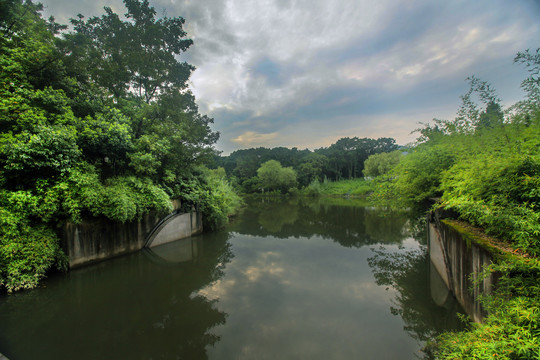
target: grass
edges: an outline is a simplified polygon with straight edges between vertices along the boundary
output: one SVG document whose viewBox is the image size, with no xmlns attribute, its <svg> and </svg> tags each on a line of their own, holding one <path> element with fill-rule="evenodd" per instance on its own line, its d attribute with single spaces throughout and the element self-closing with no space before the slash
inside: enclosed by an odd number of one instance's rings
<svg viewBox="0 0 540 360">
<path fill-rule="evenodd" d="M 319 195 L 326 196 L 341 196 L 364 197 L 370 194 L 373 190 L 373 182 L 359 178 L 357 179 L 343 180 L 334 182 L 330 181 L 318 182 L 320 181 L 313 181 L 309 186 L 304 189 L 304 194 L 315 196 Z"/>
</svg>

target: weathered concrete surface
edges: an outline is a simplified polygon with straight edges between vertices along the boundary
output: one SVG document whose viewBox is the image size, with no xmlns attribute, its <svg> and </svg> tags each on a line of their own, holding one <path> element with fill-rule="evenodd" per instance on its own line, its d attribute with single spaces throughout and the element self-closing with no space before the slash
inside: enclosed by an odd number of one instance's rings
<svg viewBox="0 0 540 360">
<path fill-rule="evenodd" d="M 166 221 L 160 225 L 158 229 L 151 234 L 146 244 L 147 247 L 152 247 L 172 242 L 181 239 L 189 237 L 194 234 L 202 232 L 202 221 L 200 213 L 192 212 L 190 213 L 180 214 L 171 217 Z"/>
<path fill-rule="evenodd" d="M 152 230 L 159 224 L 163 217 L 157 214 L 147 214 L 141 220 L 127 223 L 119 223 L 103 218 L 88 219 L 79 224 L 65 223 L 63 231 L 63 248 L 69 259 L 69 267 L 73 268 L 93 262 L 103 260 L 142 249 L 145 245 L 151 233 L 161 244 L 191 236 L 191 235 L 202 231 L 202 221 L 200 213 L 189 213 L 185 214 L 173 214 L 165 224 L 161 224 L 157 232 Z"/>
<path fill-rule="evenodd" d="M 486 249 L 472 241 L 467 240 L 460 232 L 439 221 L 429 223 L 429 249 L 431 264 L 442 280 L 468 314 L 475 321 L 480 323 L 487 314 L 479 300 L 482 295 L 489 294 L 496 280 L 494 274 L 484 277 L 484 268 L 492 264 L 492 256 Z"/>
</svg>

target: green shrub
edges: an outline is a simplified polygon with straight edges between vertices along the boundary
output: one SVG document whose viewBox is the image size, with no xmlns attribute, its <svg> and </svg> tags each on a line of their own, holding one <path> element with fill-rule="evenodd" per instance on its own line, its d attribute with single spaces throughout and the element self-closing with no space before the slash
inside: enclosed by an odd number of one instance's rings
<svg viewBox="0 0 540 360">
<path fill-rule="evenodd" d="M 305 195 L 316 196 L 320 195 L 333 196 L 365 196 L 373 191 L 373 182 L 358 178 L 359 179 L 344 180 L 332 182 L 327 180 L 322 183 L 315 179 L 304 191 Z"/>
<path fill-rule="evenodd" d="M 291 167 L 282 167 L 279 161 L 273 160 L 269 160 L 261 165 L 257 172 L 257 177 L 261 187 L 262 187 L 265 192 L 271 192 L 275 191 L 284 194 L 288 192 L 288 190 L 297 186 L 297 172 Z"/>
<path fill-rule="evenodd" d="M 502 144 L 497 147 L 492 145 L 496 140 L 490 141 L 489 137 L 498 139 L 501 133 L 499 129 L 482 135 L 485 146 L 477 148 L 474 156 L 465 156 L 443 174 L 441 185 L 443 192 L 441 207 L 457 211 L 463 219 L 485 229 L 487 233 L 511 242 L 515 246 L 535 255 L 540 254 L 540 157 L 536 154 L 523 151 L 524 147 L 529 146 L 533 143 L 540 147 L 540 139 L 529 137 L 526 133 L 506 132 L 507 145 Z M 517 143 L 521 148 L 519 152 L 510 150 Z"/>
<path fill-rule="evenodd" d="M 59 246 L 59 240 L 54 231 L 44 224 L 36 223 L 27 217 L 25 211 L 16 204 L 10 202 L 10 200 L 3 197 L 0 207 L 0 287 L 6 288 L 8 292 L 35 287 L 51 267 L 55 265 L 60 269 L 65 269 L 67 264 L 66 259 Z"/>
<path fill-rule="evenodd" d="M 322 192 L 321 184 L 318 179 L 315 179 L 311 181 L 311 182 L 303 191 L 305 195 L 310 196 L 317 197 L 315 196 L 320 196 Z"/>
<path fill-rule="evenodd" d="M 497 271 L 500 275 L 496 292 L 491 296 L 483 300 L 489 314 L 482 324 L 472 323 L 467 331 L 443 333 L 436 341 L 427 347 L 437 359 L 540 359 L 540 344 L 538 340 L 540 336 L 540 288 L 538 281 L 540 274 L 540 263 L 537 259 L 517 258 L 507 259 L 491 267 L 491 271 Z"/>
<path fill-rule="evenodd" d="M 385 175 L 395 168 L 399 163 L 403 155 L 401 150 L 397 150 L 392 152 L 375 154 L 369 156 L 364 163 L 364 171 L 363 169 L 364 176 L 373 178 Z"/>
<path fill-rule="evenodd" d="M 201 167 L 198 175 L 182 180 L 175 190 L 175 197 L 180 198 L 184 205 L 184 211 L 190 211 L 192 206 L 197 208 L 203 213 L 203 226 L 207 229 L 215 229 L 221 227 L 226 224 L 230 216 L 234 215 L 242 205 L 242 200 L 231 185 L 227 180 L 223 168 L 211 170 Z"/>
<path fill-rule="evenodd" d="M 434 144 L 422 144 L 403 157 L 392 173 L 393 179 L 391 183 L 391 190 L 402 204 L 408 206 L 414 203 L 421 203 L 431 198 L 438 197 L 442 194 L 440 187 L 442 175 L 444 171 L 452 166 L 456 160 L 456 149 L 447 142 Z"/>
</svg>

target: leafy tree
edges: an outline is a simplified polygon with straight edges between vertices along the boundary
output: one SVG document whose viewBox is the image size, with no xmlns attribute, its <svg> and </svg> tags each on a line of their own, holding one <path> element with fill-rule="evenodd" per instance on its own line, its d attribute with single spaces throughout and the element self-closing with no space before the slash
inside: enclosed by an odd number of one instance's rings
<svg viewBox="0 0 540 360">
<path fill-rule="evenodd" d="M 362 170 L 365 159 L 372 154 L 391 151 L 397 148 L 394 138 L 386 138 L 372 139 L 355 137 L 340 139 L 329 147 L 318 149 L 313 152 L 307 149 L 301 150 L 294 148 L 290 149 L 279 147 L 270 149 L 262 148 L 238 150 L 225 157 L 220 157 L 215 163 L 224 167 L 228 175 L 236 177 L 241 185 L 243 191 L 252 192 L 260 187 L 257 181 L 253 179 L 257 174 L 257 170 L 264 163 L 270 160 L 276 160 L 285 167 L 292 167 L 297 173 L 299 185 L 304 187 L 309 185 L 313 180 L 322 181 L 326 178 L 338 179 L 359 177 Z"/>
<path fill-rule="evenodd" d="M 0 286 L 12 291 L 35 286 L 53 265 L 64 263 L 56 231 L 63 221 L 78 222 L 88 216 L 104 216 L 118 222 L 133 221 L 149 211 L 167 212 L 171 209 L 170 196 L 193 200 L 206 215 L 209 224 L 220 225 L 238 203 L 231 200 L 235 195 L 225 180 L 215 181 L 199 173 L 198 166 L 214 156 L 213 146 L 219 135 L 209 128 L 213 120 L 199 113 L 193 96 L 185 87 L 193 67 L 176 59 L 193 42 L 185 37 L 182 18 L 156 18 L 156 12 L 146 1 L 126 0 L 126 21 L 106 7 L 105 15 L 87 20 L 82 16 L 73 21 L 74 31 L 59 34 L 65 27 L 40 17 L 41 6 L 26 0 L 2 0 L 0 4 L 0 114 L 0 213 L 3 219 L 0 234 Z M 183 186 L 194 178 L 199 179 L 190 186 Z"/>
<path fill-rule="evenodd" d="M 278 191 L 282 193 L 285 193 L 297 185 L 297 173 L 290 167 L 283 168 L 279 162 L 275 160 L 269 160 L 261 165 L 261 166 L 257 171 L 257 176 L 263 189 L 263 190 L 274 191 Z"/>
<path fill-rule="evenodd" d="M 526 102 L 522 103 L 522 104 L 526 105 L 526 111 L 530 111 L 532 109 L 537 109 L 540 105 L 540 47 L 535 51 L 531 51 L 528 49 L 522 52 L 518 52 L 514 60 L 515 63 L 520 63 L 525 65 L 529 73 L 529 77 L 522 81 L 521 86 L 525 91 L 527 95 Z"/>
<path fill-rule="evenodd" d="M 495 90 L 488 82 L 480 80 L 480 79 L 474 76 L 467 78 L 469 84 L 469 91 L 460 97 L 462 102 L 457 112 L 457 116 L 454 120 L 434 119 L 434 124 L 421 124 L 423 127 L 414 131 L 421 133 L 417 141 L 419 143 L 427 141 L 431 139 L 437 139 L 444 135 L 455 134 L 470 134 L 483 128 L 497 126 L 502 124 L 504 120 L 503 113 L 501 106 L 501 101 L 498 97 Z M 485 106 L 485 112 L 481 111 L 481 106 Z M 481 102 L 479 105 L 475 99 Z"/>
<path fill-rule="evenodd" d="M 316 153 L 311 153 L 304 157 L 298 167 L 298 178 L 300 185 L 307 186 L 312 180 L 323 181 L 323 172 L 328 163 L 328 158 L 324 155 Z"/>
<path fill-rule="evenodd" d="M 500 104 L 492 101 L 493 102 L 488 103 L 485 111 L 480 114 L 476 126 L 476 130 L 481 130 L 481 129 L 497 127 L 502 125 L 504 120 L 504 115 L 501 108 Z"/>
<path fill-rule="evenodd" d="M 391 170 L 395 168 L 400 161 L 403 154 L 401 150 L 397 150 L 392 152 L 386 153 L 382 153 L 370 155 L 364 164 L 364 175 L 368 177 L 376 177 L 388 174 Z"/>
<path fill-rule="evenodd" d="M 483 105 L 487 107 L 490 105 L 493 107 L 500 104 L 500 100 L 496 94 L 496 92 L 490 84 L 474 76 L 467 78 L 470 87 L 467 93 L 462 96 L 461 95 L 462 103 L 457 112 L 457 116 L 454 122 L 449 122 L 447 123 L 449 130 L 465 133 L 472 132 L 477 127 L 480 120 L 480 111 L 476 103 L 473 98 L 475 94 Z"/>
<path fill-rule="evenodd" d="M 456 151 L 447 142 L 435 144 L 427 143 L 420 145 L 414 149 L 406 156 L 404 156 L 393 171 L 394 179 L 391 183 L 391 191 L 389 196 L 394 200 L 398 200 L 403 204 L 408 205 L 422 203 L 432 198 L 436 198 L 442 196 L 441 185 L 441 180 L 443 172 L 451 167 L 456 160 Z"/>
<path fill-rule="evenodd" d="M 113 108 L 104 108 L 93 117 L 88 116 L 77 121 L 76 125 L 78 133 L 77 143 L 83 154 L 86 161 L 94 165 L 100 169 L 105 177 L 109 177 L 119 175 L 122 170 L 126 168 L 129 154 L 133 152 L 134 148 L 131 134 L 130 119 L 128 118 L 118 110 Z"/>
<path fill-rule="evenodd" d="M 4 167 L 0 173 L 5 182 L 5 187 L 13 189 L 26 188 L 35 184 L 36 179 L 43 178 L 54 178 L 65 174 L 80 158 L 80 151 L 76 143 L 75 131 L 71 128 L 59 126 L 60 127 L 45 127 L 36 129 L 35 133 L 24 132 L 13 137 L 4 137 L 0 143 L 0 162 Z"/>
<path fill-rule="evenodd" d="M 368 138 L 360 138 L 356 137 L 350 138 L 340 138 L 336 143 L 325 149 L 320 149 L 315 152 L 327 156 L 329 160 L 325 175 L 331 178 L 338 180 L 344 178 L 353 178 L 360 177 L 362 172 L 365 160 L 372 154 L 392 151 L 396 149 L 395 140 L 390 138 L 380 138 L 376 140 Z"/>
<path fill-rule="evenodd" d="M 186 89 L 188 79 L 194 67 L 186 63 L 178 61 L 176 57 L 189 48 L 193 43 L 191 39 L 187 39 L 183 26 L 185 21 L 182 17 L 168 18 L 170 17 L 156 18 L 156 10 L 149 5 L 148 0 L 123 0 L 127 10 L 125 22 L 109 7 L 105 7 L 105 14 L 100 17 L 93 17 L 85 21 L 83 15 L 71 20 L 75 30 L 66 35 L 66 40 L 63 46 L 68 67 L 78 80 L 86 83 L 94 81 L 111 92 L 118 99 L 125 96 L 128 92 L 149 104 L 157 95 L 164 93 Z M 84 71 L 82 67 L 88 67 Z"/>
</svg>

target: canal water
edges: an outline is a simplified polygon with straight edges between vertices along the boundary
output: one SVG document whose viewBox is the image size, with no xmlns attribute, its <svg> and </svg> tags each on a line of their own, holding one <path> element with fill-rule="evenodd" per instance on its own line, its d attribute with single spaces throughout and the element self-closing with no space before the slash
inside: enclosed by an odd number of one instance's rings
<svg viewBox="0 0 540 360">
<path fill-rule="evenodd" d="M 355 200 L 337 199 L 251 199 L 242 213 L 224 229 L 172 243 L 50 277 L 38 289 L 0 297 L 0 352 L 12 360 L 23 359 L 412 359 L 423 358 L 422 346 L 441 331 L 459 329 L 460 323 L 456 314 L 462 310 L 450 295 L 443 303 L 434 301 L 440 284 L 436 271 L 430 270 L 425 224 L 406 213 L 375 209 Z"/>
</svg>

